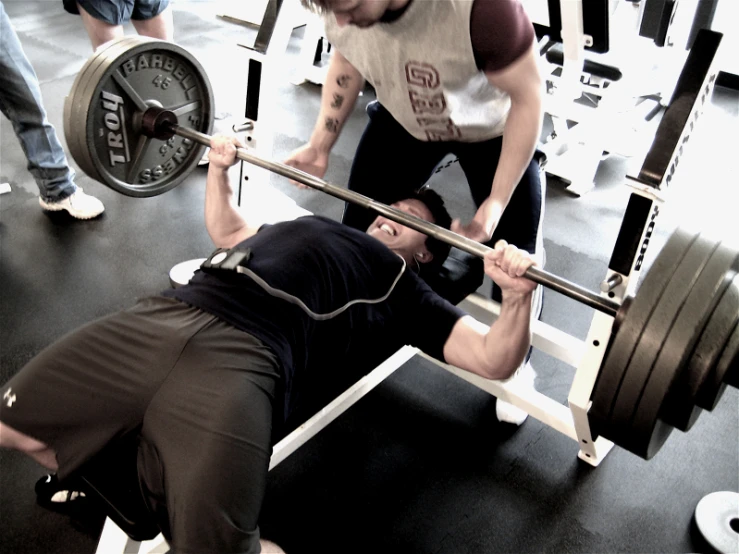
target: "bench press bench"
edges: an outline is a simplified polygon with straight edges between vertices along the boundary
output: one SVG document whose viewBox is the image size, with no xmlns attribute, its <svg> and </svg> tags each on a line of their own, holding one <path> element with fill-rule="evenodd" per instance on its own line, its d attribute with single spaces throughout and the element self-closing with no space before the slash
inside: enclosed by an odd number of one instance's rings
<svg viewBox="0 0 739 554">
<path fill-rule="evenodd" d="M 154 541 L 160 532 L 154 516 L 148 508 L 140 491 L 136 462 L 138 442 L 138 432 L 132 432 L 109 446 L 69 478 L 69 489 L 79 490 L 100 503 L 107 517 L 97 553 L 163 552 L 162 541 Z M 401 366 L 418 353 L 417 349 L 402 345 L 388 346 L 384 352 L 377 351 L 374 360 L 386 360 L 378 365 L 365 357 L 352 363 L 352 372 L 341 371 L 347 378 L 331 390 L 307 391 L 308 400 L 291 415 L 275 438 L 270 470 L 278 464 Z M 484 275 L 482 259 L 452 246 L 449 256 L 435 274 L 426 276 L 426 280 L 435 291 L 454 304 L 458 304 L 475 293 L 482 284 Z M 272 222 L 309 214 L 279 193 L 259 191 L 259 222 Z M 173 286 L 182 286 L 203 260 L 192 260 L 174 267 L 170 274 L 170 281 Z M 538 151 L 535 157 L 540 166 L 543 187 L 546 156 Z M 481 306 L 486 302 L 480 298 L 476 305 Z"/>
<path fill-rule="evenodd" d="M 97 552 L 112 553 L 153 552 L 147 549 L 140 551 L 136 542 L 151 541 L 160 534 L 159 528 L 140 491 L 136 461 L 137 451 L 137 434 L 133 433 L 111 445 L 89 462 L 74 476 L 70 478 L 70 487 L 79 490 L 101 503 L 108 519 Z M 289 418 L 275 444 L 270 470 L 330 422 L 325 420 L 320 426 L 308 416 L 329 412 L 332 420 L 416 354 L 414 348 L 404 347 L 394 355 L 389 356 L 387 366 L 380 366 L 373 371 L 371 367 L 366 367 L 366 360 L 358 361 L 349 378 L 359 376 L 358 381 L 342 397 L 340 388 L 316 395 L 309 403 L 301 407 Z M 483 282 L 482 260 L 471 255 L 457 250 L 450 257 L 438 276 L 439 282 L 455 298 L 464 297 L 474 292 Z M 120 546 L 113 550 L 110 542 L 115 542 Z M 324 402 L 335 397 L 334 404 Z"/>
</svg>

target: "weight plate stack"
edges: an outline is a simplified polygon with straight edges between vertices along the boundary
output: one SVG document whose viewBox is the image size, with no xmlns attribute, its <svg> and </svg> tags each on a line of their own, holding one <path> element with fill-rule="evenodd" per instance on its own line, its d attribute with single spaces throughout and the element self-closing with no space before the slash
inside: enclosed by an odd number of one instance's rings
<svg viewBox="0 0 739 554">
<path fill-rule="evenodd" d="M 673 363 L 672 353 L 666 346 L 671 332 L 677 320 L 716 246 L 712 241 L 702 236 L 697 236 L 669 280 L 639 339 L 616 396 L 609 422 L 615 443 L 647 459 L 647 446 L 659 437 L 661 445 L 671 432 L 671 427 L 657 424 L 657 417 L 649 417 L 654 409 L 659 410 L 661 401 L 655 406 L 644 402 L 646 396 L 655 402 L 660 396 L 664 398 L 674 378 L 676 367 Z"/>
<path fill-rule="evenodd" d="M 737 275 L 737 252 L 722 244 L 715 252 L 711 260 L 701 276 L 701 285 L 694 288 L 695 307 L 687 307 L 680 315 L 680 319 L 676 326 L 684 326 L 688 333 L 685 340 L 690 342 L 680 343 L 682 358 L 675 378 L 665 399 L 659 416 L 661 420 L 679 430 L 686 432 L 691 428 L 702 410 L 697 405 L 697 395 L 705 380 L 716 366 L 739 313 L 739 307 L 726 292 Z"/>
<path fill-rule="evenodd" d="M 654 309 L 658 306 L 666 287 L 689 248 L 696 238 L 696 234 L 677 228 L 654 261 L 639 288 L 635 297 L 625 300 L 622 308 L 625 312 L 610 342 L 591 396 L 592 404 L 588 414 L 592 430 L 595 435 L 601 435 L 613 441 L 617 431 L 613 429 L 610 423 L 611 412 L 628 365 Z"/>
<path fill-rule="evenodd" d="M 696 404 L 709 411 L 714 409 L 728 384 L 735 387 L 739 386 L 737 382 L 737 373 L 739 373 L 739 277 L 735 277 L 731 284 L 724 293 L 720 302 L 721 309 L 717 319 L 716 326 L 725 324 L 725 327 L 716 329 L 716 342 L 720 342 L 725 337 L 719 351 L 715 355 L 717 362 L 709 366 L 707 373 L 701 384 L 696 397 Z"/>
</svg>

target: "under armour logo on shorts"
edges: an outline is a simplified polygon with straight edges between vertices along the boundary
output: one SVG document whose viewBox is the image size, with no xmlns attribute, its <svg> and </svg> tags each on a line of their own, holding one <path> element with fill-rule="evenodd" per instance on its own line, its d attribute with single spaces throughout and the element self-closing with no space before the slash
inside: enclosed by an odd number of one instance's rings
<svg viewBox="0 0 739 554">
<path fill-rule="evenodd" d="M 7 402 L 6 403 L 7 407 L 12 407 L 13 404 L 16 400 L 16 396 L 17 395 L 13 394 L 11 396 L 12 388 L 9 388 L 5 393 L 3 396 L 3 400 Z"/>
</svg>

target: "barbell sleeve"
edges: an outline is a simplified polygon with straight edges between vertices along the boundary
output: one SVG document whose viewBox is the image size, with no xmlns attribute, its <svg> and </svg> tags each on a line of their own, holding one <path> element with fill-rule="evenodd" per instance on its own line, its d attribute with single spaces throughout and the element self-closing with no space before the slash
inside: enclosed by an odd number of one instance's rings
<svg viewBox="0 0 739 554">
<path fill-rule="evenodd" d="M 492 248 L 434 224 L 350 190 L 333 185 L 308 173 L 279 162 L 263 158 L 242 148 L 237 148 L 236 157 L 241 160 L 293 180 L 330 195 L 373 211 L 394 221 L 458 248 L 473 255 L 483 258 Z M 531 280 L 599 311 L 615 317 L 620 307 L 618 303 L 604 298 L 589 290 L 537 267 L 533 266 L 527 269 L 525 276 Z M 207 146 L 211 144 L 211 136 L 173 123 L 166 123 L 166 127 L 175 134 Z"/>
</svg>

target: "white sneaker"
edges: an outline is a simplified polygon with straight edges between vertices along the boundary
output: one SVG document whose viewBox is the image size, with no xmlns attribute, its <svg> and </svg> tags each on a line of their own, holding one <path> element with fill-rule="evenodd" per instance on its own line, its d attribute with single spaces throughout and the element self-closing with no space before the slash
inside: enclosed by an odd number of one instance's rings
<svg viewBox="0 0 739 554">
<path fill-rule="evenodd" d="M 499 421 L 509 423 L 516 425 L 521 425 L 528 418 L 528 413 L 522 409 L 500 399 L 496 399 L 496 414 Z M 512 377 L 505 382 L 519 387 L 534 388 L 534 382 L 536 375 L 533 367 L 528 360 L 517 370 L 513 377 Z"/>
<path fill-rule="evenodd" d="M 84 193 L 82 188 L 77 187 L 76 191 L 71 195 L 59 201 L 53 202 L 48 202 L 39 196 L 39 203 L 42 209 L 49 211 L 59 211 L 66 210 L 72 217 L 83 220 L 91 219 L 101 214 L 104 210 L 104 206 L 101 201 L 94 197 Z"/>
</svg>

